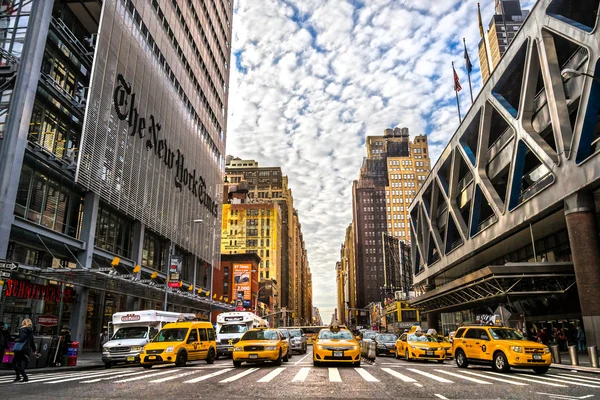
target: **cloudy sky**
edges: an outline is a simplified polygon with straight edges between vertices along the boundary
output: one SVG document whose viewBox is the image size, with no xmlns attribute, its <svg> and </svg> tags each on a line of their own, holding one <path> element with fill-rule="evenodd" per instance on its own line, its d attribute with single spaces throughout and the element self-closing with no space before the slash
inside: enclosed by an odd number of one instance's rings
<svg viewBox="0 0 600 400">
<path fill-rule="evenodd" d="M 463 88 L 460 97 L 463 116 L 470 104 L 462 41 L 464 36 L 474 69 L 472 76 L 473 90 L 475 97 L 481 88 L 477 50 L 479 38 L 476 0 L 235 0 L 230 87 L 227 153 L 241 158 L 258 160 L 260 166 L 280 166 L 289 179 L 301 221 L 313 277 L 313 303 L 320 308 L 324 322 L 328 323 L 336 305 L 335 266 L 346 229 L 352 218 L 352 181 L 357 178 L 362 159 L 366 154 L 364 143 L 366 135 L 380 135 L 385 128 L 408 127 L 412 136 L 424 133 L 428 135 L 431 155 L 436 160 L 458 125 L 451 62 L 454 61 Z M 494 6 L 494 0 L 480 0 L 484 24 L 490 21 Z M 530 9 L 535 0 L 521 0 L 523 8 Z"/>
</svg>

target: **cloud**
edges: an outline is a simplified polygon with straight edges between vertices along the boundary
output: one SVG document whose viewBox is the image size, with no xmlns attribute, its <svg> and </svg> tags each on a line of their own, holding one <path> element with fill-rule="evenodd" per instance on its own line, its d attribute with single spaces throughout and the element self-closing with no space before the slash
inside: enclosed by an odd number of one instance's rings
<svg viewBox="0 0 600 400">
<path fill-rule="evenodd" d="M 227 153 L 243 158 L 255 159 L 263 166 L 280 166 L 288 176 L 302 225 L 312 272 L 314 305 L 321 307 L 324 322 L 328 323 L 336 303 L 335 265 L 347 226 L 352 220 L 351 187 L 365 155 L 364 140 L 367 135 L 379 135 L 388 127 L 408 127 L 412 136 L 424 133 L 428 135 L 432 157 L 436 160 L 458 125 L 451 62 L 455 62 L 463 89 L 459 96 L 464 115 L 470 105 L 466 72 L 464 66 L 462 38 L 466 38 L 470 58 L 475 68 L 472 77 L 474 96 L 481 88 L 477 47 L 479 40 L 476 2 L 461 0 L 235 0 L 232 50 L 235 57 L 230 78 Z M 493 13 L 493 2 L 482 2 L 483 21 L 489 21 Z M 531 7 L 533 0 L 522 1 L 524 7 Z"/>
</svg>

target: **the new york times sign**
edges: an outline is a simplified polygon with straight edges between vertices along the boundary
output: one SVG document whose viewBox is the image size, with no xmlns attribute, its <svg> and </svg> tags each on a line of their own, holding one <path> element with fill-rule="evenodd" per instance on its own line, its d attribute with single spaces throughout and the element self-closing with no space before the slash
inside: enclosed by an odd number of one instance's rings
<svg viewBox="0 0 600 400">
<path fill-rule="evenodd" d="M 175 169 L 173 180 L 174 186 L 180 190 L 189 190 L 194 197 L 216 217 L 218 212 L 217 204 L 206 191 L 206 182 L 196 169 L 188 169 L 185 154 L 179 149 L 171 147 L 167 139 L 168 133 L 163 133 L 161 122 L 157 121 L 154 115 L 145 116 L 145 110 L 139 110 L 136 103 L 136 94 L 133 90 L 131 85 L 120 72 L 117 76 L 116 86 L 113 93 L 113 108 L 120 121 L 127 121 L 129 129 L 129 135 L 145 142 L 145 149 L 164 163 L 169 170 Z"/>
</svg>

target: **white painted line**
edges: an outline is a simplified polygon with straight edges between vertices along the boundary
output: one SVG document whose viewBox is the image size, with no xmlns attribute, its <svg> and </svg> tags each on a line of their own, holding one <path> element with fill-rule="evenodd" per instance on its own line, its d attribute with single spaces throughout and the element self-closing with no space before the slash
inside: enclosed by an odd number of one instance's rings
<svg viewBox="0 0 600 400">
<path fill-rule="evenodd" d="M 38 377 L 33 378 L 29 378 L 29 383 L 38 382 L 59 379 L 78 376 L 84 376 L 90 372 L 77 372 L 79 373 L 62 374 L 64 375 L 57 376 L 53 374 L 45 375 L 38 375 Z M 9 382 L 13 382 L 14 378 L 16 377 L 12 377 Z M 21 384 L 24 382 L 20 382 Z"/>
<path fill-rule="evenodd" d="M 569 378 L 555 379 L 557 378 L 550 378 L 542 376 L 535 376 L 539 379 L 545 380 L 553 382 L 557 382 L 572 385 L 573 385 L 596 388 L 600 388 L 600 385 L 598 384 L 583 383 L 570 380 L 566 380 Z M 532 375 L 526 374 L 520 374 L 518 375 L 525 376 L 530 376 Z"/>
<path fill-rule="evenodd" d="M 132 372 L 122 373 L 119 375 L 98 378 L 96 379 L 88 380 L 80 382 L 81 383 L 95 383 L 106 380 L 116 379 L 118 378 L 131 376 L 150 373 L 152 371 L 144 371 L 138 372 L 130 371 Z"/>
<path fill-rule="evenodd" d="M 444 400 L 448 400 L 448 398 L 440 394 L 433 394 L 438 398 Z"/>
<path fill-rule="evenodd" d="M 382 368 L 382 370 L 397 378 L 402 380 L 404 382 L 413 383 L 411 382 L 416 382 L 416 380 L 412 378 L 402 374 L 389 368 Z"/>
<path fill-rule="evenodd" d="M 565 385 L 554 383 L 541 381 L 529 378 L 519 377 L 520 376 L 515 376 L 515 374 L 511 374 L 510 377 L 512 379 L 516 379 L 535 383 L 547 385 L 557 387 L 568 387 Z M 485 374 L 487 374 L 495 376 L 507 376 L 500 373 L 484 371 Z"/>
<path fill-rule="evenodd" d="M 272 380 L 285 370 L 287 368 L 277 368 L 262 378 L 257 381 L 257 382 L 262 383 L 266 383 L 271 381 Z"/>
<path fill-rule="evenodd" d="M 592 397 L 594 397 L 594 395 L 592 394 L 584 396 L 578 397 L 566 395 L 554 394 L 538 392 L 536 394 L 544 395 L 550 397 L 550 398 L 565 399 L 584 399 Z"/>
<path fill-rule="evenodd" d="M 435 380 L 439 382 L 446 383 L 452 383 L 454 382 L 444 378 L 442 378 L 437 376 L 426 372 L 411 368 L 408 368 L 409 371 L 425 376 L 431 379 Z"/>
<path fill-rule="evenodd" d="M 558 373 L 560 374 L 547 374 L 545 375 L 551 376 L 555 376 L 563 378 L 580 379 L 585 379 L 591 383 L 596 382 L 600 382 L 600 379 L 586 376 L 579 375 L 575 376 L 566 374 Z"/>
<path fill-rule="evenodd" d="M 292 382 L 304 382 L 306 379 L 308 375 L 311 368 L 303 367 L 305 368 L 301 368 L 300 370 L 295 376 L 292 380 Z"/>
<path fill-rule="evenodd" d="M 305 359 L 313 353 L 311 352 L 307 352 L 307 354 L 294 364 L 295 366 L 299 364 Z"/>
<path fill-rule="evenodd" d="M 252 368 L 237 374 L 231 377 L 225 379 L 219 382 L 220 383 L 227 383 L 235 381 L 241 378 L 257 371 L 260 368 Z"/>
<path fill-rule="evenodd" d="M 379 380 L 374 377 L 368 372 L 365 369 L 361 368 L 355 368 L 355 369 L 363 379 L 369 382 L 379 382 Z"/>
<path fill-rule="evenodd" d="M 458 378 L 473 382 L 480 384 L 492 384 L 491 382 L 485 381 L 479 379 L 466 376 L 439 369 L 436 369 L 435 371 Z"/>
<path fill-rule="evenodd" d="M 172 374 L 179 371 L 178 369 L 173 369 L 175 370 L 172 370 L 161 372 L 154 373 L 140 376 L 138 376 L 117 381 L 114 382 L 116 383 L 124 383 L 149 378 L 153 378 L 157 376 L 168 374 Z"/>
<path fill-rule="evenodd" d="M 329 372 L 329 381 L 332 382 L 342 382 L 342 380 L 338 369 L 336 368 L 328 368 Z"/>
<path fill-rule="evenodd" d="M 206 380 L 219 375 L 223 374 L 232 370 L 234 369 L 232 368 L 227 368 L 229 369 L 225 369 L 206 375 L 200 377 L 185 381 L 184 383 L 194 383 Z"/>
<path fill-rule="evenodd" d="M 464 374 L 469 374 L 475 376 L 481 377 L 483 378 L 515 385 L 521 386 L 525 386 L 529 385 L 526 383 L 511 381 L 511 380 L 488 376 L 469 371 L 464 371 L 464 370 L 460 372 Z"/>
<path fill-rule="evenodd" d="M 53 384 L 72 381 L 81 380 L 93 377 L 108 376 L 116 374 L 116 372 L 110 373 L 106 373 L 106 371 L 102 371 L 104 372 L 100 372 L 92 373 L 82 374 L 68 378 L 64 377 L 48 379 L 40 379 L 33 381 L 29 382 L 40 382 L 45 381 L 44 384 Z"/>
<path fill-rule="evenodd" d="M 422 384 L 418 383 L 412 383 L 416 386 L 421 388 L 424 386 Z"/>
<path fill-rule="evenodd" d="M 190 372 L 186 372 L 167 377 L 149 381 L 149 383 L 160 383 L 190 375 L 199 373 L 197 372 L 199 371 L 192 371 Z"/>
</svg>

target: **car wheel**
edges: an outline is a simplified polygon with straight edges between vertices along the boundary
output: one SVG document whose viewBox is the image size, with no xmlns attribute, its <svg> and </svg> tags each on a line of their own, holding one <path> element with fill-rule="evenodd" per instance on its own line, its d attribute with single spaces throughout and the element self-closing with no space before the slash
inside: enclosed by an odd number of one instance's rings
<svg viewBox="0 0 600 400">
<path fill-rule="evenodd" d="M 187 363 L 187 354 L 186 356 L 185 352 L 180 352 L 177 356 L 176 361 L 175 363 L 177 367 L 184 367 Z"/>
<path fill-rule="evenodd" d="M 107 362 L 104 364 L 105 368 L 105 369 L 109 369 L 111 368 L 113 364 L 111 362 Z"/>
<path fill-rule="evenodd" d="M 360 367 L 361 363 L 361 361 L 357 361 L 353 363 L 353 366 L 356 367 Z"/>
<path fill-rule="evenodd" d="M 410 358 L 408 349 L 406 349 L 405 352 L 405 361 L 410 361 Z"/>
<path fill-rule="evenodd" d="M 145 369 L 151 369 L 152 367 L 152 365 L 148 365 L 142 364 L 142 367 Z"/>
<path fill-rule="evenodd" d="M 288 362 L 290 357 L 289 356 L 289 352 L 286 352 L 285 358 L 284 356 L 283 358 L 283 362 Z"/>
<path fill-rule="evenodd" d="M 397 349 L 396 349 L 395 353 L 395 357 L 396 359 L 400 359 L 401 357 Z"/>
<path fill-rule="evenodd" d="M 281 366 L 282 364 L 282 354 L 280 349 L 278 357 L 274 362 L 275 365 L 277 366 Z"/>
<path fill-rule="evenodd" d="M 467 368 L 469 363 L 468 362 L 465 354 L 463 350 L 459 349 L 457 351 L 456 349 L 455 359 L 456 363 L 459 368 Z"/>
<path fill-rule="evenodd" d="M 498 352 L 494 354 L 493 361 L 493 369 L 498 372 L 507 372 L 510 368 L 510 366 L 506 357 L 502 352 Z"/>
<path fill-rule="evenodd" d="M 214 350 L 211 348 L 209 351 L 208 355 L 206 359 L 206 363 L 209 364 L 213 364 L 216 358 Z"/>
<path fill-rule="evenodd" d="M 242 363 L 243 362 L 239 361 L 234 360 L 233 363 L 234 367 L 239 368 L 237 367 L 241 367 Z"/>
<path fill-rule="evenodd" d="M 533 369 L 536 374 L 545 374 L 549 369 L 548 365 L 543 367 L 534 367 Z"/>
</svg>

